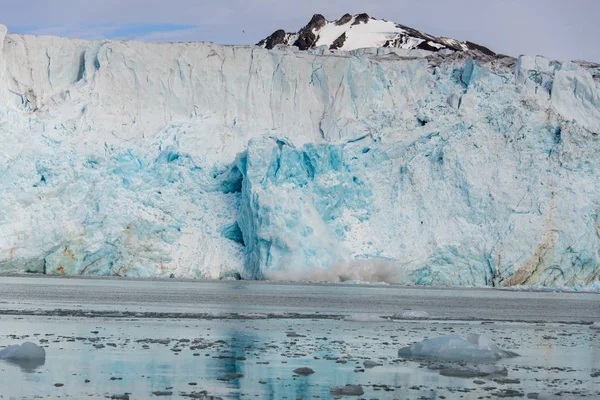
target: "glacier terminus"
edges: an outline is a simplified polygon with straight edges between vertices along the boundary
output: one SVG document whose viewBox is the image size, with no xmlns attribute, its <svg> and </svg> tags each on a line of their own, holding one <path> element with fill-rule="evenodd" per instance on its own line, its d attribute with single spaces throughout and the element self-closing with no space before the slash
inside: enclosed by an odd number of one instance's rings
<svg viewBox="0 0 600 400">
<path fill-rule="evenodd" d="M 586 62 L 558 62 L 539 56 L 500 56 L 482 47 L 435 38 L 404 36 L 402 26 L 385 48 L 379 37 L 375 47 L 352 46 L 353 30 L 375 22 L 351 18 L 336 26 L 320 21 L 317 25 L 334 41 L 342 31 L 346 39 L 337 46 L 317 36 L 300 50 L 285 32 L 273 46 L 226 46 L 209 43 L 149 43 L 134 41 L 90 41 L 10 34 L 0 25 L 0 272 L 212 279 L 227 278 L 262 279 L 323 276 L 328 280 L 362 280 L 437 286 L 499 286 L 600 287 L 600 65 Z"/>
</svg>

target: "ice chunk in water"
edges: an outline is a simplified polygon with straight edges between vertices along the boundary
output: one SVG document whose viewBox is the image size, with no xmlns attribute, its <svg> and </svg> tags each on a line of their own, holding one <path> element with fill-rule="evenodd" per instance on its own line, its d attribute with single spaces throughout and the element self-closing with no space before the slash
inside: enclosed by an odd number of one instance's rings
<svg viewBox="0 0 600 400">
<path fill-rule="evenodd" d="M 31 342 L 27 342 L 21 345 L 11 345 L 0 351 L 0 359 L 15 360 L 42 360 L 46 358 L 45 350 L 41 347 Z"/>
<path fill-rule="evenodd" d="M 477 334 L 469 334 L 465 339 L 456 335 L 446 336 L 423 340 L 423 341 L 401 349 L 398 352 L 399 357 L 409 359 L 429 359 L 451 361 L 461 361 L 482 362 L 499 359 L 518 356 L 518 354 L 508 351 L 502 350 L 488 338 Z"/>
<path fill-rule="evenodd" d="M 596 322 L 591 325 L 590 326 L 591 329 L 600 329 L 600 321 L 599 321 L 597 322 Z"/>
<path fill-rule="evenodd" d="M 335 397 L 342 396 L 360 396 L 364 394 L 364 391 L 361 385 L 351 385 L 349 384 L 345 386 L 335 386 L 330 389 L 330 394 Z"/>
<path fill-rule="evenodd" d="M 22 345 L 12 345 L 0 350 L 0 360 L 4 360 L 10 363 L 18 366 L 25 372 L 33 372 L 37 368 L 45 364 L 45 350 L 41 347 L 31 342 L 27 342 Z"/>
<path fill-rule="evenodd" d="M 383 364 L 376 361 L 370 360 L 366 360 L 368 361 L 364 361 L 363 365 L 365 366 L 363 367 L 370 369 L 378 366 L 382 366 Z"/>
</svg>

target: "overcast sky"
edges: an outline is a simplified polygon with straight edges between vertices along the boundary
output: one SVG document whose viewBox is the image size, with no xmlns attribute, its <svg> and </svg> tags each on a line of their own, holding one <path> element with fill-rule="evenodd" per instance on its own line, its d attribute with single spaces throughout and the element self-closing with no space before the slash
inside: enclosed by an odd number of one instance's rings
<svg viewBox="0 0 600 400">
<path fill-rule="evenodd" d="M 542 54 L 559 60 L 580 59 L 600 62 L 600 0 L 293 0 L 0 0 L 0 23 L 7 25 L 10 32 L 55 35 L 91 39 L 117 38 L 156 41 L 212 41 L 225 44 L 253 44 L 279 28 L 296 31 L 308 22 L 313 14 L 320 13 L 330 20 L 338 18 L 346 12 L 353 14 L 365 12 L 374 17 L 388 19 L 436 35 L 477 42 L 498 52 L 515 56 L 521 54 Z"/>
</svg>

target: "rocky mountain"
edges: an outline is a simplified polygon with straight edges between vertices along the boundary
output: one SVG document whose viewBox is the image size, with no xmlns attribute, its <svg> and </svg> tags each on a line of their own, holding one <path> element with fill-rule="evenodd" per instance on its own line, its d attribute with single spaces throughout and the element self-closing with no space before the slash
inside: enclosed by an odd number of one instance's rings
<svg viewBox="0 0 600 400">
<path fill-rule="evenodd" d="M 297 32 L 289 33 L 281 29 L 276 31 L 268 37 L 260 41 L 257 45 L 269 49 L 279 45 L 294 46 L 301 50 L 307 50 L 323 46 L 331 50 L 355 50 L 361 48 L 372 48 L 389 47 L 407 49 L 416 49 L 437 52 L 443 49 L 458 51 L 476 50 L 487 55 L 496 55 L 493 51 L 485 47 L 469 41 L 463 42 L 454 39 L 430 35 L 409 27 L 383 19 L 376 19 L 364 13 L 355 15 L 346 14 L 337 20 L 329 21 L 322 15 L 316 13 L 307 25 Z"/>
</svg>

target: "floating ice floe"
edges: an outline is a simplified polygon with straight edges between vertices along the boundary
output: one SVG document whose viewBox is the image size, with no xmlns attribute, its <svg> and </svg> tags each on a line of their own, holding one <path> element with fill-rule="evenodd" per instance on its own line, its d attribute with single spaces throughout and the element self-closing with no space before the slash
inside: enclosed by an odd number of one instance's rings
<svg viewBox="0 0 600 400">
<path fill-rule="evenodd" d="M 368 361 L 364 361 L 363 365 L 365 366 L 363 367 L 370 369 L 378 366 L 382 366 L 383 364 L 379 362 L 371 360 L 366 360 Z"/>
<path fill-rule="evenodd" d="M 307 376 L 311 375 L 315 373 L 315 371 L 310 368 L 306 367 L 300 367 L 302 368 L 298 368 L 293 371 L 296 374 L 302 376 Z"/>
<path fill-rule="evenodd" d="M 348 385 L 344 386 L 335 386 L 330 389 L 330 394 L 335 397 L 342 396 L 360 396 L 364 394 L 363 388 L 359 385 Z"/>
<path fill-rule="evenodd" d="M 456 335 L 446 336 L 423 340 L 410 346 L 402 348 L 398 352 L 399 357 L 407 359 L 425 359 L 450 361 L 484 362 L 519 356 L 515 353 L 501 349 L 488 338 L 477 334 L 469 334 L 465 339 Z"/>
<path fill-rule="evenodd" d="M 45 350 L 41 347 L 31 342 L 27 342 L 22 345 L 12 345 L 0 350 L 0 360 L 4 360 L 10 363 L 18 366 L 25 372 L 32 372 L 37 368 L 45 364 Z"/>
<path fill-rule="evenodd" d="M 46 358 L 45 350 L 41 347 L 31 342 L 27 342 L 21 345 L 11 345 L 0 351 L 0 359 L 15 360 L 42 360 Z"/>
<path fill-rule="evenodd" d="M 595 322 L 591 325 L 590 326 L 591 329 L 600 329 L 600 321 L 596 322 Z"/>
</svg>

